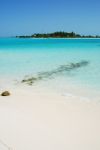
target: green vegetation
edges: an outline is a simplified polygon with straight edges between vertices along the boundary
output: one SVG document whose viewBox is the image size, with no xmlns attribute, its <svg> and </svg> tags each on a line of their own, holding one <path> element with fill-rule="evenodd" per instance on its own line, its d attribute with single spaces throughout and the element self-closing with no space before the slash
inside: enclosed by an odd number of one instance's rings
<svg viewBox="0 0 100 150">
<path fill-rule="evenodd" d="M 63 32 L 59 31 L 61 32 L 46 33 L 40 34 L 42 33 L 36 33 L 29 36 L 25 35 L 26 36 L 15 36 L 18 38 L 100 38 L 100 36 L 96 35 L 97 36 L 87 35 L 83 35 L 77 34 L 73 32 Z"/>
</svg>

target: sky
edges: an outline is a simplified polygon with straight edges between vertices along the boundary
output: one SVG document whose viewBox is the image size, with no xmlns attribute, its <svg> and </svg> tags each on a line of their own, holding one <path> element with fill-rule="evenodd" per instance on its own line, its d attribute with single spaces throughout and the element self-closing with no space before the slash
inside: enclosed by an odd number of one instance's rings
<svg viewBox="0 0 100 150">
<path fill-rule="evenodd" d="M 49 33 L 47 32 L 62 31 L 71 32 L 73 31 L 80 34 L 83 34 L 88 35 L 86 34 L 100 35 L 100 0 L 0 0 L 0 37 L 5 36 L 26 35 L 30 35 L 34 33 L 45 33 L 43 32 Z"/>
</svg>

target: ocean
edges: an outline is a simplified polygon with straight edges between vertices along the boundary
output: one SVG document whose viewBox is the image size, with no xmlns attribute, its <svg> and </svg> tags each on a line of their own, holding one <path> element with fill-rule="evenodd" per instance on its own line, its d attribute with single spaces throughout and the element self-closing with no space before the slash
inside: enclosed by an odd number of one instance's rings
<svg viewBox="0 0 100 150">
<path fill-rule="evenodd" d="M 100 39 L 51 39 L 53 38 L 45 39 L 36 39 L 8 38 L 0 38 L 0 74 L 1 84 L 0 88 L 4 87 L 5 83 L 10 85 L 11 84 L 15 84 L 15 81 L 21 84 L 25 84 L 28 86 L 35 86 L 40 84 L 55 91 L 60 93 L 65 96 L 73 96 L 71 95 L 78 96 L 76 95 L 81 96 L 95 100 L 95 99 L 100 100 L 100 64 Z"/>
</svg>

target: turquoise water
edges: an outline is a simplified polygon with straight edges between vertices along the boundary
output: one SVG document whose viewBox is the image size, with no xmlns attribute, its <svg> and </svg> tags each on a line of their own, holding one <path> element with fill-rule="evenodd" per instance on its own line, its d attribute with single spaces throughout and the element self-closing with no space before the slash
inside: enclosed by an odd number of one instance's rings
<svg viewBox="0 0 100 150">
<path fill-rule="evenodd" d="M 54 83 L 58 77 L 60 85 L 63 84 L 67 87 L 67 83 L 71 82 L 74 85 L 85 87 L 91 87 L 95 89 L 100 90 L 100 39 L 28 39 L 6 38 L 1 38 L 0 41 L 0 77 L 4 79 L 11 78 L 14 80 L 18 79 L 18 80 L 22 79 L 26 76 L 35 76 L 40 73 L 53 71 L 60 67 L 62 65 L 64 65 L 72 63 L 78 63 L 82 61 L 87 61 L 89 65 L 82 67 L 80 67 L 76 69 L 72 69 L 72 70 L 59 73 L 54 73 L 56 74 L 52 76 L 53 80 Z M 50 78 L 48 77 L 45 82 L 50 82 Z"/>
</svg>

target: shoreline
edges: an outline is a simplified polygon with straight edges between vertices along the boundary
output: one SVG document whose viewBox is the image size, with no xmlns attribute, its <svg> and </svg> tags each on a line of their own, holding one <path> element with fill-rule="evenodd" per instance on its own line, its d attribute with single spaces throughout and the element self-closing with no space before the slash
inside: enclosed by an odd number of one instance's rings
<svg viewBox="0 0 100 150">
<path fill-rule="evenodd" d="M 25 92 L 25 93 L 30 92 L 31 92 L 30 95 L 33 91 L 40 89 L 38 90 L 43 90 L 44 95 L 46 93 L 54 93 L 55 95 L 59 95 L 59 96 L 67 98 L 71 98 L 71 97 L 76 99 L 76 98 L 81 100 L 84 101 L 90 101 L 91 98 L 91 101 L 100 102 L 100 98 L 99 98 L 100 96 L 99 89 L 91 86 L 86 86 L 85 88 L 85 85 L 81 85 L 80 83 L 76 84 L 72 83 L 74 82 L 67 81 L 67 85 L 66 85 L 64 80 L 61 80 L 60 82 L 59 76 L 56 80 L 55 77 L 53 80 L 52 78 L 50 79 L 39 81 L 38 81 L 32 85 L 27 84 L 29 83 L 24 83 L 20 81 L 22 80 L 14 80 L 16 79 L 10 80 L 12 79 L 8 80 L 2 79 L 0 85 L 0 94 L 5 91 L 8 91 L 12 93 L 13 96 L 16 90 L 20 91 L 21 90 Z M 1 99 L 1 95 L 0 97 Z"/>
</svg>

